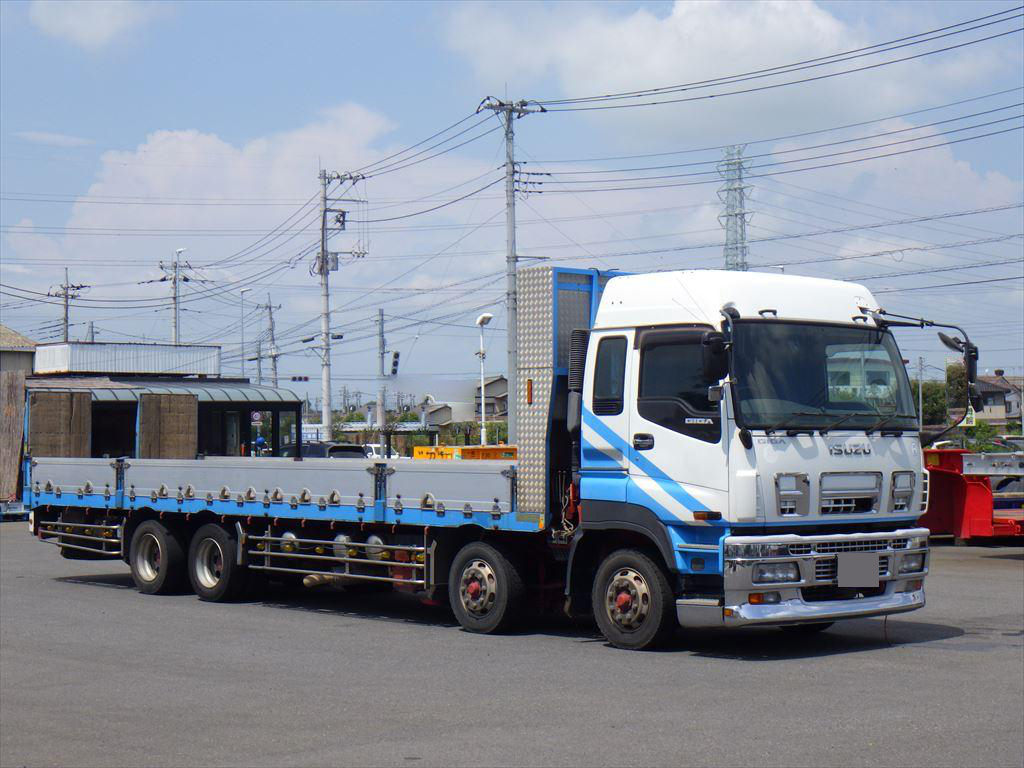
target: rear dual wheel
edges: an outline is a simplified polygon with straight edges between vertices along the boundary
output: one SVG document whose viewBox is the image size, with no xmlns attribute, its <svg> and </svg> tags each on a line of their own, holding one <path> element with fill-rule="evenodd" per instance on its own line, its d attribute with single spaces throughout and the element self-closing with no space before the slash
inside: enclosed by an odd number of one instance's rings
<svg viewBox="0 0 1024 768">
<path fill-rule="evenodd" d="M 186 568 L 184 548 L 177 534 L 170 530 L 157 520 L 147 520 L 140 524 L 132 535 L 129 554 L 129 563 L 132 577 L 139 591 L 144 594 L 168 594 L 182 591 L 186 582 Z"/>
<path fill-rule="evenodd" d="M 188 557 L 188 576 L 194 591 L 201 600 L 215 602 L 223 602 L 235 599 L 245 590 L 247 572 L 244 566 L 237 564 L 237 538 L 219 524 L 205 524 L 195 532 L 190 545 Z"/>
</svg>

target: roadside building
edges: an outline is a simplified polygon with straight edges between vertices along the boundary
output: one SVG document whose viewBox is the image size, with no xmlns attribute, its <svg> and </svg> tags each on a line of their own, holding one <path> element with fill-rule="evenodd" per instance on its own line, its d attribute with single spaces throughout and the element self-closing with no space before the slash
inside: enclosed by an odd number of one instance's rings
<svg viewBox="0 0 1024 768">
<path fill-rule="evenodd" d="M 0 323 L 0 370 L 9 372 L 20 371 L 28 374 L 32 373 L 36 346 L 36 342 Z"/>
<path fill-rule="evenodd" d="M 997 370 L 995 376 L 979 376 L 978 385 L 984 404 L 983 409 L 977 413 L 977 418 L 995 425 L 1004 425 L 1009 422 L 1020 421 L 1022 417 L 1022 393 L 1020 377 L 1006 377 L 1002 370 Z"/>
<path fill-rule="evenodd" d="M 246 379 L 221 377 L 219 346 L 72 342 L 37 345 L 32 372 L 3 372 L 2 430 L 6 438 L 0 445 L 0 496 L 13 498 L 23 455 L 93 458 L 110 457 L 189 459 L 206 456 L 281 455 L 281 445 L 295 441 L 296 427 L 301 424 L 302 399 L 289 390 L 252 384 Z"/>
<path fill-rule="evenodd" d="M 502 375 L 496 375 L 485 379 L 486 421 L 490 422 L 507 420 L 508 408 L 508 382 L 506 377 Z M 480 422 L 480 387 L 478 383 L 474 391 L 474 419 Z"/>
</svg>

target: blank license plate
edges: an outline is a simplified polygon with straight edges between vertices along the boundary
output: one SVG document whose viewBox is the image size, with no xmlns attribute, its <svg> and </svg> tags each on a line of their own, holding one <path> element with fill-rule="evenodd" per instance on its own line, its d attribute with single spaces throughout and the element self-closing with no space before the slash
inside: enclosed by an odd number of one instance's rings
<svg viewBox="0 0 1024 768">
<path fill-rule="evenodd" d="M 839 587 L 866 588 L 877 588 L 879 583 L 879 557 L 877 553 L 871 552 L 842 552 L 837 554 L 837 581 Z"/>
</svg>

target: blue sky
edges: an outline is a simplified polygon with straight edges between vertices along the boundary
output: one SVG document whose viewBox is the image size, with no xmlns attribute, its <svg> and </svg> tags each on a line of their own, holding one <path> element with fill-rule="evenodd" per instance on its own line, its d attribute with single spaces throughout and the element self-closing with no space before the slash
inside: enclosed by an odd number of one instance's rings
<svg viewBox="0 0 1024 768">
<path fill-rule="evenodd" d="M 118 300 L 162 296 L 157 262 L 184 246 L 193 264 L 212 264 L 252 242 L 315 192 L 318 166 L 345 171 L 373 161 L 467 115 L 486 95 L 547 98 L 656 86 L 774 66 L 890 39 L 1010 8 L 1010 3 L 555 4 L 309 3 L 7 3 L 0 4 L 0 260 L 4 283 L 45 292 L 65 261 L 101 308 L 76 307 L 75 321 L 94 320 L 102 339 L 166 338 L 169 313 L 157 307 L 117 309 Z M 593 114 L 534 115 L 517 124 L 523 160 L 558 160 L 693 149 L 870 120 L 1022 86 L 1020 33 L 942 55 L 855 75 L 714 102 Z M 368 320 L 380 302 L 396 328 L 388 342 L 403 353 L 407 390 L 422 393 L 433 375 L 474 370 L 472 320 L 481 303 L 493 302 L 500 320 L 500 285 L 467 294 L 451 283 L 500 270 L 504 243 L 498 188 L 441 211 L 370 229 L 370 256 L 338 272 L 335 323 L 353 341 L 339 350 L 337 385 L 363 386 L 375 366 Z M 885 160 L 755 182 L 751 236 L 929 215 L 1021 202 L 1023 144 L 1018 131 Z M 519 206 L 523 252 L 636 269 L 720 265 L 721 250 L 684 251 L 648 257 L 602 257 L 659 245 L 691 246 L 719 239 L 714 186 L 667 192 L 532 195 Z M 1020 238 L 888 257 L 793 265 L 788 270 L 827 277 L 872 277 L 871 289 L 888 288 L 886 306 L 972 323 L 983 343 L 983 366 L 1023 370 L 1021 281 L 916 291 L 905 288 L 1019 275 Z M 751 262 L 769 264 L 846 253 L 961 242 L 1024 230 L 1017 210 L 751 246 Z M 499 131 L 427 163 L 361 185 L 373 217 L 419 210 L 410 200 L 487 173 L 501 161 Z M 304 263 L 251 281 L 252 263 L 204 270 L 204 279 L 253 287 L 249 301 L 270 290 L 291 351 L 316 309 L 316 287 Z M 192 303 L 183 320 L 186 337 L 224 340 L 228 370 L 237 365 L 237 290 Z M 864 136 L 1005 106 L 1004 118 L 1020 113 L 1021 91 L 864 128 Z M 2 322 L 44 339 L 59 308 L 4 298 Z M 904 342 L 907 353 L 941 366 L 945 353 L 924 335 Z M 297 352 L 281 358 L 283 372 L 316 375 L 315 356 Z M 172 198 L 250 202 L 207 208 L 167 203 Z M 267 266 L 298 253 L 302 238 L 265 256 Z M 807 139 L 753 146 L 748 151 L 776 151 L 819 142 Z M 571 170 L 601 170 L 610 164 L 580 162 Z M 197 234 L 202 229 L 232 229 L 238 236 Z M 250 340 L 263 324 L 250 308 Z M 499 332 L 491 344 L 496 362 L 503 348 Z M 337 237 L 339 247 L 354 246 L 353 233 Z M 442 317 L 446 325 L 404 321 Z M 884 278 L 917 267 L 923 274 Z M 859 134 L 828 134 L 830 141 Z"/>
</svg>

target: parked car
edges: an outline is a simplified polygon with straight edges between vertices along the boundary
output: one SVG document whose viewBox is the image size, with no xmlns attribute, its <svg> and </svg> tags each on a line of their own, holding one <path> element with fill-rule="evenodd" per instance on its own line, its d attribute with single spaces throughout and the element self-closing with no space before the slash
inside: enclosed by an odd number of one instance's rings
<svg viewBox="0 0 1024 768">
<path fill-rule="evenodd" d="M 364 446 L 367 457 L 379 459 L 384 458 L 385 449 L 378 443 L 369 443 Z M 401 458 L 401 454 L 392 448 L 390 455 L 386 458 L 393 459 Z"/>
<path fill-rule="evenodd" d="M 320 441 L 316 442 L 303 442 L 301 448 L 301 457 L 306 458 L 366 458 L 368 454 L 363 446 L 356 444 L 351 444 Z M 294 442 L 281 447 L 280 455 L 284 457 L 293 457 L 297 454 Z"/>
</svg>

